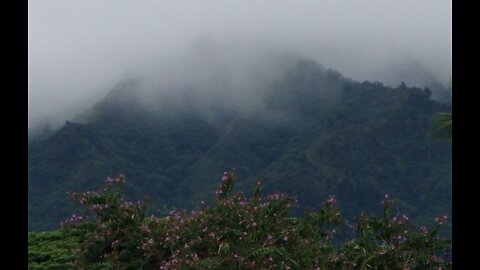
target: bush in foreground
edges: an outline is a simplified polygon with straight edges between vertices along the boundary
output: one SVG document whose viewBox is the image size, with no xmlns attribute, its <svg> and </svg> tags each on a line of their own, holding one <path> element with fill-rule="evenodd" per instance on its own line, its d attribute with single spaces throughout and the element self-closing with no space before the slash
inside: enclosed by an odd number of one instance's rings
<svg viewBox="0 0 480 270">
<path fill-rule="evenodd" d="M 249 199 L 241 193 L 231 194 L 235 178 L 235 170 L 224 173 L 221 183 L 216 192 L 216 200 L 210 205 L 203 203 L 196 211 L 174 210 L 167 217 L 161 218 L 147 215 L 149 206 L 144 202 L 128 202 L 122 198 L 124 176 L 109 178 L 99 191 L 69 194 L 73 200 L 85 208 L 85 215 L 74 215 L 60 226 L 63 234 L 82 236 L 82 242 L 76 251 L 76 267 L 82 269 L 436 269 L 451 269 L 448 251 L 451 245 L 450 240 L 440 239 L 439 232 L 441 225 L 446 222 L 446 216 L 437 218 L 434 228 L 408 226 L 408 216 L 392 214 L 392 199 L 387 194 L 383 203 L 383 216 L 379 218 L 362 214 L 355 225 L 345 223 L 341 217 L 334 196 L 329 196 L 322 204 L 319 210 L 310 212 L 299 218 L 289 217 L 289 209 L 296 206 L 295 198 L 282 194 L 274 194 L 262 198 L 260 181 L 256 183 L 254 195 Z M 347 227 L 354 228 L 354 237 L 334 245 L 337 231 Z"/>
</svg>

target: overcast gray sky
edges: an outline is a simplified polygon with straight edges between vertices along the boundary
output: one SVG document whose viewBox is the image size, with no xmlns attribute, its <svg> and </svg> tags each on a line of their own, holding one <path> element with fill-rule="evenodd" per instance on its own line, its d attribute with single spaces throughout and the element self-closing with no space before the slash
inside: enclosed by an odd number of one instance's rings
<svg viewBox="0 0 480 270">
<path fill-rule="evenodd" d="M 413 77 L 409 80 L 401 70 L 412 65 L 423 67 L 444 84 L 451 78 L 452 36 L 452 5 L 450 0 L 297 0 L 293 1 L 271 0 L 216 0 L 170 0 L 28 0 L 28 53 L 29 127 L 36 122 L 54 115 L 63 121 L 80 112 L 106 94 L 117 81 L 135 73 L 137 68 L 162 59 L 171 59 L 207 40 L 212 40 L 218 44 L 235 44 L 236 50 L 287 50 L 306 58 L 312 59 L 353 79 L 379 81 L 393 85 L 398 84 L 400 79 L 405 80 L 408 85 L 421 84 L 421 79 Z"/>
</svg>

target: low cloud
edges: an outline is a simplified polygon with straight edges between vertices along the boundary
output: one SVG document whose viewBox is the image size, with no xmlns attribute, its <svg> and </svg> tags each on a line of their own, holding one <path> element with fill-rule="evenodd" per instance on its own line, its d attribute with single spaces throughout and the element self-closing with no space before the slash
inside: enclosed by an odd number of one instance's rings
<svg viewBox="0 0 480 270">
<path fill-rule="evenodd" d="M 110 89 L 120 81 L 129 78 L 144 78 L 149 88 L 173 91 L 193 85 L 213 96 L 216 92 L 211 83 L 219 88 L 231 86 L 237 99 L 251 97 L 237 89 L 254 89 L 266 80 L 273 78 L 286 68 L 293 58 L 312 59 L 355 80 L 380 81 L 388 85 L 397 85 L 403 80 L 409 85 L 426 86 L 434 80 L 446 85 L 451 77 L 451 1 L 441 0 L 415 1 L 354 0 L 340 1 L 201 1 L 132 1 L 120 0 L 100 1 L 47 0 L 43 1 L 29 1 L 29 65 L 29 128 L 45 120 L 58 124 L 89 108 L 107 94 Z"/>
</svg>

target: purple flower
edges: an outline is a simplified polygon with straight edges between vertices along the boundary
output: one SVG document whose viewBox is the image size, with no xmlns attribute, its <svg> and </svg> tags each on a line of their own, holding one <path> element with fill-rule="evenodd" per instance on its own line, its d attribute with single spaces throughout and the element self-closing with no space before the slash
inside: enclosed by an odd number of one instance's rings
<svg viewBox="0 0 480 270">
<path fill-rule="evenodd" d="M 429 232 L 428 227 L 424 226 L 422 226 L 421 225 L 420 230 L 423 235 L 427 235 Z"/>
<path fill-rule="evenodd" d="M 397 240 L 398 241 L 405 241 L 406 239 L 403 235 L 399 234 L 394 236 L 393 235 L 393 239 Z"/>
<path fill-rule="evenodd" d="M 444 216 L 440 216 L 435 218 L 435 222 L 439 225 L 440 225 L 444 223 L 445 223 L 448 218 L 447 215 L 442 215 Z"/>
<path fill-rule="evenodd" d="M 116 241 L 113 241 L 111 245 L 113 249 L 114 248 L 117 246 L 118 246 L 119 242 L 119 240 L 114 240 Z"/>
<path fill-rule="evenodd" d="M 332 205 L 336 203 L 336 199 L 334 195 L 329 195 L 327 202 L 328 205 Z"/>
<path fill-rule="evenodd" d="M 392 218 L 392 223 L 395 225 L 399 225 L 404 224 L 409 220 L 408 216 L 404 215 L 400 216 L 396 216 Z"/>
<path fill-rule="evenodd" d="M 385 205 L 385 207 L 391 207 L 392 203 L 393 205 L 393 200 L 389 194 L 385 194 L 384 198 L 385 199 L 381 201 L 382 205 Z"/>
</svg>

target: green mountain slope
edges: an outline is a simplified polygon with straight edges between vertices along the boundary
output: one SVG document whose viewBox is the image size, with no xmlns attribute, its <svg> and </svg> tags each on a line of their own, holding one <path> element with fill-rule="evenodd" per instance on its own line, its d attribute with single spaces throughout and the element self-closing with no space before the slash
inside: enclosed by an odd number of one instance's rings
<svg viewBox="0 0 480 270">
<path fill-rule="evenodd" d="M 262 178 L 266 192 L 279 191 L 298 196 L 302 207 L 316 207 L 320 203 L 319 198 L 329 194 L 336 194 L 346 216 L 357 215 L 361 210 L 374 211 L 385 193 L 391 193 L 397 201 L 396 205 L 418 220 L 429 222 L 433 216 L 451 212 L 451 144 L 431 134 L 431 118 L 438 111 L 451 111 L 451 106 L 431 100 L 428 89 L 410 88 L 403 85 L 396 88 L 386 87 L 379 83 L 350 81 L 335 71 L 327 70 L 314 62 L 300 61 L 296 67 L 287 71 L 283 76 L 260 91 L 254 103 L 258 105 L 242 111 L 229 108 L 229 102 L 202 104 L 186 93 L 179 102 L 178 96 L 158 95 L 158 107 L 146 106 L 136 93 L 141 88 L 135 80 L 121 84 L 84 116 L 84 123 L 69 123 L 46 140 L 29 143 L 29 230 L 54 229 L 70 210 L 64 192 L 71 190 L 85 190 L 95 187 L 108 176 L 123 172 L 128 179 L 126 189 L 127 197 L 138 199 L 148 196 L 157 210 L 162 207 L 191 207 L 211 197 L 224 170 L 235 166 L 238 171 L 238 190 L 251 190 L 256 178 Z"/>
</svg>

